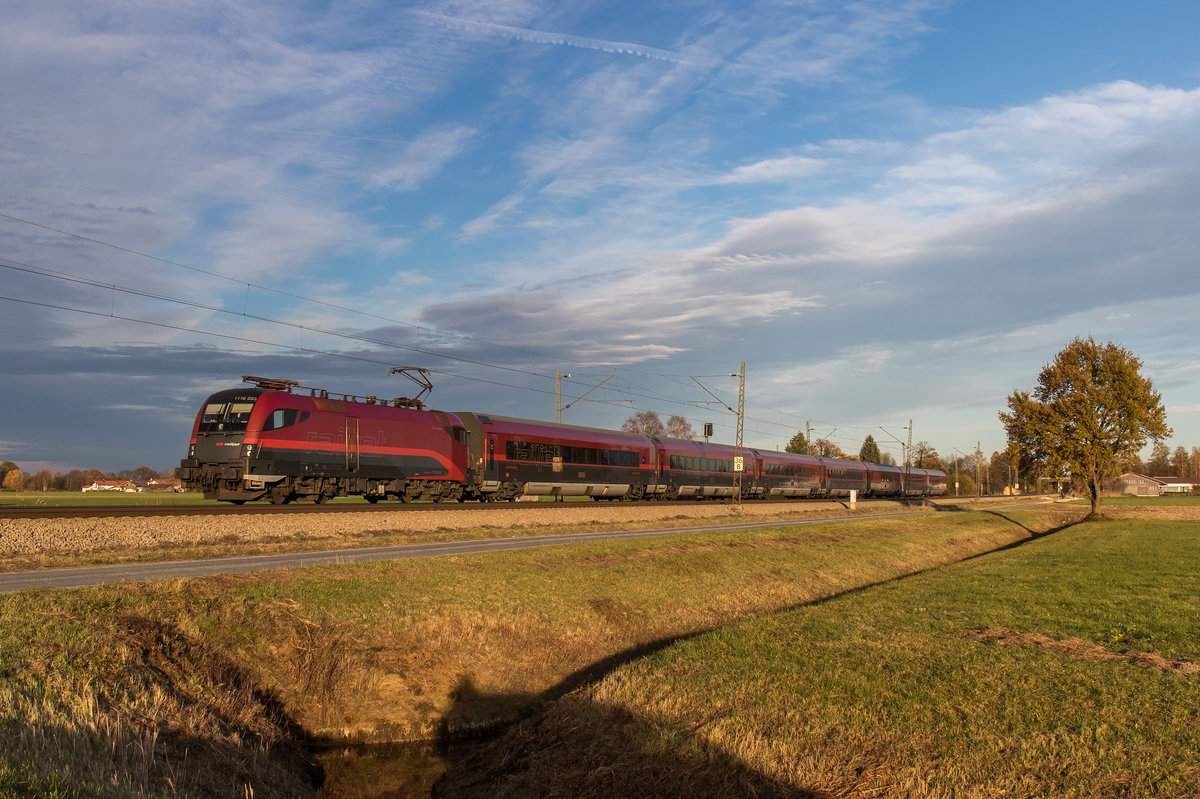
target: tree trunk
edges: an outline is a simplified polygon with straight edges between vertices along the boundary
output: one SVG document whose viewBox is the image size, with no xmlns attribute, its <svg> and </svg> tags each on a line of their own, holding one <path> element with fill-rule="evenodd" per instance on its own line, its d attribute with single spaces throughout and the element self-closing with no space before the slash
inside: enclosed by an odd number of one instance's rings
<svg viewBox="0 0 1200 799">
<path fill-rule="evenodd" d="M 1091 505 L 1091 509 L 1089 517 L 1093 519 L 1099 518 L 1100 493 L 1101 481 L 1098 475 L 1093 474 L 1088 477 L 1086 482 L 1088 495 Z"/>
</svg>

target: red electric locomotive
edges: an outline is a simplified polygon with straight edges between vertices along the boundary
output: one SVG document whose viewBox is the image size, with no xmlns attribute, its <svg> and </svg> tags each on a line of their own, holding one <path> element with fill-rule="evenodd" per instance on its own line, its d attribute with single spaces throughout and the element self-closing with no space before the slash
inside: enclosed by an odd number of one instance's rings
<svg viewBox="0 0 1200 799">
<path fill-rule="evenodd" d="M 207 400 L 195 419 L 189 451 L 177 472 L 188 490 L 202 491 L 206 497 L 238 503 L 265 498 L 278 505 L 300 498 L 321 502 L 336 496 L 361 495 L 368 500 L 512 500 L 520 496 L 589 496 L 595 499 L 733 498 L 739 492 L 735 447 L 650 437 L 623 432 L 470 413 L 449 413 L 425 409 L 419 399 L 398 398 L 388 401 L 303 387 L 294 381 L 244 377 L 255 386 L 218 391 Z M 740 481 L 742 498 L 861 496 L 919 496 L 945 493 L 944 473 L 744 448 Z M 423 369 L 401 370 L 429 391 Z"/>
<path fill-rule="evenodd" d="M 459 500 L 466 484 L 467 434 L 462 422 L 453 414 L 410 407 L 416 402 L 402 397 L 389 402 L 301 387 L 297 382 L 246 377 L 256 387 L 231 389 L 212 394 L 196 417 L 188 455 L 177 472 L 187 489 L 202 491 L 206 497 L 239 503 L 265 498 L 278 505 L 302 498 L 322 502 L 332 497 L 361 493 L 371 502 L 384 498 L 405 501 L 417 499 Z"/>
</svg>

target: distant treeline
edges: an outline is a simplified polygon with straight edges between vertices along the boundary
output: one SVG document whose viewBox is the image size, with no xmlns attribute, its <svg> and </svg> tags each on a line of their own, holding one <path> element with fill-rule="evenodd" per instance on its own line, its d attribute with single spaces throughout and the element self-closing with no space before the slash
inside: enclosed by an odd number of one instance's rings
<svg viewBox="0 0 1200 799">
<path fill-rule="evenodd" d="M 17 464 L 11 461 L 5 461 L 0 464 L 0 486 L 7 491 L 80 491 L 83 487 L 99 480 L 130 480 L 140 482 L 163 479 L 174 479 L 174 469 L 162 473 L 144 465 L 135 469 L 116 472 L 105 472 L 98 469 L 73 469 L 64 473 L 58 470 L 52 472 L 46 469 L 36 472 L 23 472 Z"/>
</svg>

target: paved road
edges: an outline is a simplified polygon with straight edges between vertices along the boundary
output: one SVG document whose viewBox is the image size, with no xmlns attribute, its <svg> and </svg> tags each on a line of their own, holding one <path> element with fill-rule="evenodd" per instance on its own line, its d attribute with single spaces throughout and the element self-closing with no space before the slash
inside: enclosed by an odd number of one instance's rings
<svg viewBox="0 0 1200 799">
<path fill-rule="evenodd" d="M 488 539 L 250 556 L 208 560 L 147 563 L 134 563 L 26 572 L 0 573 L 0 593 L 37 588 L 62 588 L 112 583 L 128 580 L 192 577 L 331 564 L 354 563 L 378 560 L 403 559 L 521 549 L 574 543 L 667 536 L 685 534 L 836 523 L 844 523 L 914 515 L 908 511 L 839 517 L 781 521 L 777 520 L 663 529 L 650 529 Z"/>
</svg>

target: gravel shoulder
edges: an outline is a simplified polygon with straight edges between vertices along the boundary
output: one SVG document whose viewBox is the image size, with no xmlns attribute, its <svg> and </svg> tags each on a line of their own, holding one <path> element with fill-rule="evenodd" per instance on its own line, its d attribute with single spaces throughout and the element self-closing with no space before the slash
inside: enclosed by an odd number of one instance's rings
<svg viewBox="0 0 1200 799">
<path fill-rule="evenodd" d="M 690 519 L 811 517 L 816 514 L 845 514 L 849 510 L 839 502 L 816 502 L 796 508 L 746 503 L 739 515 L 731 505 L 697 503 L 696 507 L 619 504 L 581 504 L 576 507 L 542 507 L 530 502 L 484 513 L 453 509 L 423 512 L 310 514 L 127 518 L 31 519 L 0 520 L 0 552 L 4 555 L 139 549 L 155 549 L 169 545 L 224 544 L 236 542 L 274 541 L 285 536 L 296 540 L 355 539 L 370 531 L 420 535 L 447 531 L 576 526 L 603 523 L 638 523 Z M 857 506 L 863 508 L 895 510 L 903 505 L 891 502 Z"/>
</svg>

